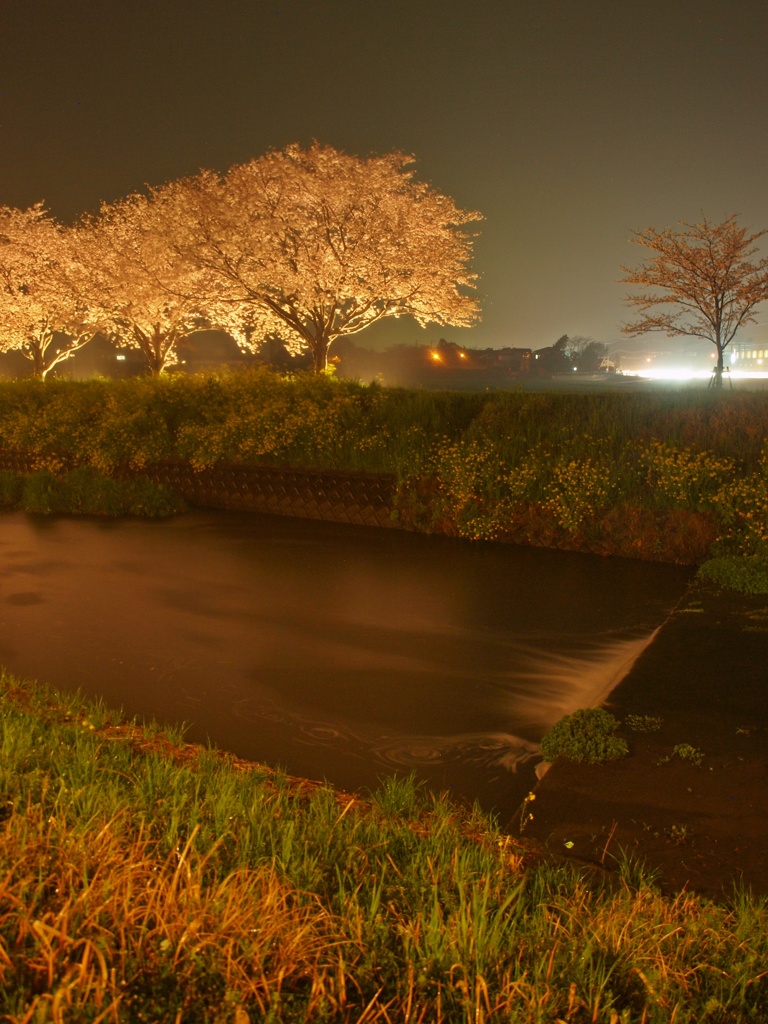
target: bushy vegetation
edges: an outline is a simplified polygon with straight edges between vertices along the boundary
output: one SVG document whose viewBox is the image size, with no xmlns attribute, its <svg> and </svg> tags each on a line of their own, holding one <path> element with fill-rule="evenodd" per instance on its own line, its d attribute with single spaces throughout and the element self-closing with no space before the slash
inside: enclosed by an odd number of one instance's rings
<svg viewBox="0 0 768 1024">
<path fill-rule="evenodd" d="M 0 508 L 19 508 L 27 512 L 46 515 L 52 514 L 163 517 L 176 514 L 184 510 L 184 502 L 165 487 L 140 476 L 123 480 L 112 478 L 90 467 L 85 466 L 66 472 L 54 473 L 48 470 L 40 470 L 26 475 L 0 470 Z"/>
<path fill-rule="evenodd" d="M 691 563 L 703 561 L 716 541 L 716 555 L 761 556 L 768 539 L 768 404 L 762 395 L 701 392 L 632 395 L 608 394 L 438 393 L 367 386 L 317 375 L 285 377 L 263 369 L 243 373 L 106 382 L 26 381 L 0 384 L 0 447 L 33 453 L 38 467 L 56 472 L 70 465 L 87 465 L 107 472 L 138 471 L 165 459 L 183 459 L 199 469 L 230 461 L 272 466 L 393 473 L 398 479 L 398 515 L 404 525 L 479 539 L 500 539 Z"/>
<path fill-rule="evenodd" d="M 25 477 L 20 474 L 9 471 L 0 470 L 0 509 L 8 509 L 17 507 L 20 504 L 24 488 Z"/>
<path fill-rule="evenodd" d="M 727 555 L 710 559 L 700 566 L 697 574 L 699 578 L 726 588 L 749 594 L 768 594 L 768 555 L 743 557 L 732 555 Z"/>
<path fill-rule="evenodd" d="M 0 675 L 0 1015 L 12 1024 L 23 1021 L 356 1022 L 391 1024 L 396 1021 L 602 1024 L 762 1020 L 768 1013 L 768 904 L 738 892 L 730 902 L 713 903 L 688 892 L 665 899 L 634 862 L 622 861 L 615 875 L 533 860 L 520 842 L 500 833 L 491 819 L 426 794 L 410 780 L 391 779 L 369 798 L 340 794 L 210 750 L 183 745 L 180 734 L 124 721 L 104 706 Z"/>
<path fill-rule="evenodd" d="M 614 760 L 629 754 L 626 742 L 615 734 L 619 724 L 615 717 L 603 708 L 595 707 L 580 710 L 565 716 L 544 735 L 541 742 L 541 753 L 547 761 L 553 761 L 561 757 L 572 761 L 596 764 L 609 760 Z"/>
</svg>

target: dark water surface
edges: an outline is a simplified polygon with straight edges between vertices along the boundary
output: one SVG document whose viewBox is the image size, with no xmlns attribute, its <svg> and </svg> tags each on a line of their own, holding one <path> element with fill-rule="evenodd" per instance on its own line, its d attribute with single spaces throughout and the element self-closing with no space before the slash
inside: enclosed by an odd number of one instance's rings
<svg viewBox="0 0 768 1024">
<path fill-rule="evenodd" d="M 374 787 L 381 775 L 412 769 L 431 786 L 442 787 L 508 815 L 530 785 L 534 755 L 542 733 L 564 714 L 599 700 L 614 686 L 679 599 L 691 574 L 686 568 L 251 514 L 198 512 L 165 522 L 34 519 L 15 513 L 0 517 L 0 663 L 16 674 L 97 695 L 133 714 L 189 723 L 188 739 L 213 742 L 244 757 L 281 765 L 294 774 L 327 779 L 342 788 Z"/>
</svg>

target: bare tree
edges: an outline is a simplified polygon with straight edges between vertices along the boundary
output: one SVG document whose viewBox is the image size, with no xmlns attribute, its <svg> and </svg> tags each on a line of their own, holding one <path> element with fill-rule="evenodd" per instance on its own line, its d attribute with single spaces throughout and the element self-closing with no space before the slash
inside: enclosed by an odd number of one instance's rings
<svg viewBox="0 0 768 1024">
<path fill-rule="evenodd" d="M 722 387 L 724 352 L 741 326 L 755 320 L 754 308 L 768 297 L 768 258 L 753 260 L 758 250 L 754 243 L 767 232 L 762 231 L 751 234 L 736 225 L 736 216 L 732 215 L 719 224 L 714 224 L 705 218 L 701 224 L 681 224 L 682 230 L 667 229 L 660 231 L 651 228 L 633 233 L 631 240 L 653 253 L 637 270 L 624 267 L 624 283 L 654 290 L 628 296 L 626 302 L 641 313 L 638 319 L 623 326 L 623 332 L 634 336 L 661 330 L 668 336 L 688 336 L 701 338 L 714 344 L 718 355 L 712 383 Z"/>
<path fill-rule="evenodd" d="M 412 179 L 411 159 L 398 153 L 361 159 L 316 144 L 304 151 L 296 145 L 230 169 L 223 177 L 210 171 L 152 190 L 153 204 L 166 215 L 166 241 L 197 270 L 211 275 L 215 286 L 206 295 L 206 311 L 216 326 L 230 331 L 244 348 L 251 348 L 271 333 L 282 338 L 297 351 L 311 349 L 316 371 L 326 369 L 329 347 L 337 337 L 357 333 L 383 317 L 410 315 L 422 326 L 432 323 L 469 326 L 479 317 L 474 291 L 475 275 L 468 270 L 473 235 L 462 229 L 481 215 L 460 210 L 451 199 Z"/>
<path fill-rule="evenodd" d="M 74 232 L 57 224 L 48 214 L 41 203 L 24 210 L 0 206 L 0 351 L 18 350 L 31 361 L 34 375 L 43 380 L 52 369 L 90 341 L 100 328 L 98 314 L 89 299 L 77 255 Z"/>
</svg>

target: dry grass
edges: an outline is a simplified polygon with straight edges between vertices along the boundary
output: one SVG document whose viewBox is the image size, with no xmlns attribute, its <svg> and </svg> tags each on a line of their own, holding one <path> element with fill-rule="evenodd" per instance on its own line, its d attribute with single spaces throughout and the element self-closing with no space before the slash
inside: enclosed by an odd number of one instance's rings
<svg viewBox="0 0 768 1024">
<path fill-rule="evenodd" d="M 0 1019 L 15 1024 L 90 1022 L 349 1022 L 353 1024 L 492 1024 L 626 1024 L 630 1022 L 738 1024 L 768 1020 L 768 906 L 741 893 L 726 907 L 683 892 L 675 899 L 662 898 L 637 865 L 624 861 L 617 876 L 539 861 L 480 814 L 428 796 L 409 780 L 390 779 L 368 798 L 340 794 L 211 752 L 124 722 L 102 707 L 3 677 L 0 702 Z"/>
<path fill-rule="evenodd" d="M 3 916 L 2 986 L 32 995 L 23 1013 L 7 1019 L 33 1022 L 48 1017 L 55 1021 L 136 1019 L 213 1019 L 246 1003 L 264 1014 L 279 1001 L 284 989 L 297 990 L 312 989 L 313 979 L 334 971 L 334 941 L 338 928 L 316 899 L 295 892 L 270 863 L 235 870 L 219 878 L 206 878 L 206 856 L 194 850 L 195 831 L 182 849 L 160 857 L 156 843 L 140 835 L 128 841 L 120 819 L 80 831 L 52 818 L 42 820 L 39 807 L 29 807 L 3 835 L 2 859 L 8 867 L 0 887 Z"/>
</svg>

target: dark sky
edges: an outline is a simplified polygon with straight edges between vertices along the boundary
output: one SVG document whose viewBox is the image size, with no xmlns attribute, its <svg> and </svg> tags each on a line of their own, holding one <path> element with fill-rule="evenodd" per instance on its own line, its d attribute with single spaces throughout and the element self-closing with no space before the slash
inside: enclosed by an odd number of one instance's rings
<svg viewBox="0 0 768 1024">
<path fill-rule="evenodd" d="M 389 321 L 357 339 L 365 345 L 445 337 L 470 346 L 546 346 L 565 332 L 613 341 L 625 316 L 619 265 L 639 261 L 642 251 L 626 242 L 631 229 L 739 214 L 744 225 L 768 228 L 768 4 L 761 0 L 257 0 L 0 0 L 0 204 L 26 206 L 41 199 L 64 220 L 135 190 L 207 168 L 223 169 L 292 142 L 319 141 L 359 155 L 398 149 L 417 156 L 419 176 L 487 217 L 475 249 L 484 307 L 483 324 L 469 331 L 447 328 L 422 332 L 413 322 Z"/>
</svg>

